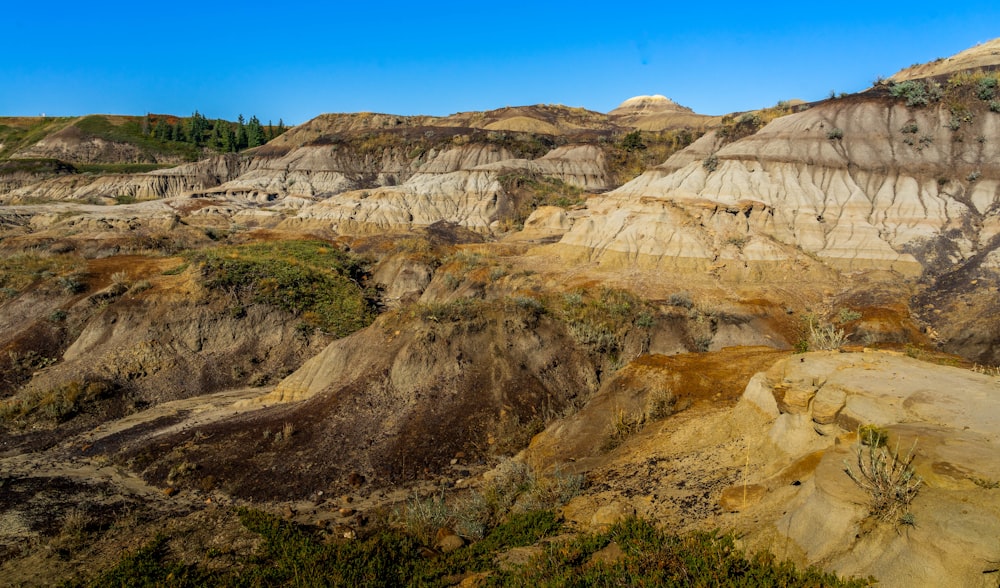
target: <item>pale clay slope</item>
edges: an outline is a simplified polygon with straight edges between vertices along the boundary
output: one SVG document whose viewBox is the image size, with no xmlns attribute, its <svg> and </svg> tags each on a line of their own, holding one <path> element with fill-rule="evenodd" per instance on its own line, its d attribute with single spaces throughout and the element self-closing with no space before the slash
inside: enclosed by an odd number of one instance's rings
<svg viewBox="0 0 1000 588">
<path fill-rule="evenodd" d="M 589 146 L 556 148 L 541 158 L 534 160 L 469 157 L 469 153 L 484 153 L 480 147 L 467 147 L 443 152 L 427 163 L 428 172 L 421 168 L 403 184 L 370 190 L 356 190 L 336 195 L 303 209 L 294 217 L 282 222 L 282 228 L 328 228 L 345 233 L 368 233 L 430 225 L 440 220 L 454 222 L 481 232 L 496 230 L 501 207 L 510 206 L 499 178 L 506 174 L 534 174 L 557 178 L 569 184 L 584 188 L 599 188 L 607 185 L 604 157 L 599 149 Z M 485 158 L 495 160 L 481 163 Z"/>
<path fill-rule="evenodd" d="M 902 81 L 927 77 L 943 75 L 966 69 L 991 66 L 995 66 L 1000 60 L 1000 37 L 980 44 L 947 58 L 941 58 L 927 63 L 915 65 L 904 69 L 890 77 L 889 80 L 896 81 Z"/>
<path fill-rule="evenodd" d="M 789 257 L 772 242 L 794 245 L 842 269 L 889 268 L 908 274 L 920 273 L 922 266 L 908 251 L 952 230 L 962 258 L 988 245 L 997 230 L 1000 207 L 1000 144 L 996 140 L 953 142 L 946 109 L 908 109 L 897 104 L 887 109 L 877 103 L 823 106 L 777 119 L 754 135 L 718 149 L 718 168 L 710 173 L 701 160 L 682 152 L 660 167 L 588 203 L 591 214 L 585 221 L 576 223 L 558 245 L 565 256 L 613 264 L 626 259 L 653 266 L 705 267 L 720 255 L 721 249 L 708 244 L 715 241 L 744 242 L 741 260 L 767 262 Z M 969 135 L 1000 137 L 1000 115 L 987 114 L 977 118 Z M 902 126 L 915 123 L 929 139 L 927 145 L 906 146 Z M 710 134 L 688 148 L 701 155 L 716 141 Z M 843 130 L 843 140 L 829 140 L 828 132 L 835 127 Z M 982 228 L 978 236 L 965 229 L 970 225 Z M 979 177 L 974 183 L 966 179 L 974 171 Z M 910 175 L 912 169 L 924 172 L 919 176 Z M 723 214 L 742 218 L 718 218 Z"/>
</svg>

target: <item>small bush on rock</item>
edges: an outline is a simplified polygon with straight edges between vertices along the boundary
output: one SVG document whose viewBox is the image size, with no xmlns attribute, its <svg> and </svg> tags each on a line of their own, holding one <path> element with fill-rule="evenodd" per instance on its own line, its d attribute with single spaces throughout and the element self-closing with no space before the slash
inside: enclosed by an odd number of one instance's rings
<svg viewBox="0 0 1000 588">
<path fill-rule="evenodd" d="M 858 470 L 854 470 L 851 465 L 845 461 L 845 472 L 857 485 L 869 495 L 869 515 L 881 521 L 896 521 L 909 512 L 909 506 L 923 484 L 923 480 L 916 474 L 913 466 L 915 444 L 905 456 L 900 456 L 898 446 L 892 451 L 878 445 L 878 439 L 885 443 L 884 438 L 876 439 L 873 429 L 859 429 L 859 439 L 856 463 Z M 867 443 L 862 435 L 867 434 Z"/>
</svg>

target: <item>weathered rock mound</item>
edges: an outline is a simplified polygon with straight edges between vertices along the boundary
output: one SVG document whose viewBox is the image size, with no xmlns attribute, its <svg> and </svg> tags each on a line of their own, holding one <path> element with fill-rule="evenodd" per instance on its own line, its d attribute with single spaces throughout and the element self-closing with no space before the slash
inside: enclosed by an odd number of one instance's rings
<svg viewBox="0 0 1000 588">
<path fill-rule="evenodd" d="M 481 310 L 475 316 L 428 318 L 383 317 L 371 327 L 332 344 L 281 383 L 273 392 L 248 406 L 275 405 L 252 413 L 249 422 L 238 417 L 204 431 L 212 439 L 187 456 L 243 497 L 304 497 L 318 488 L 348 489 L 350 474 L 379 488 L 429 476 L 449 475 L 451 461 L 474 465 L 489 456 L 517 452 L 540 426 L 595 388 L 596 376 L 590 360 L 569 341 L 563 328 L 546 318 L 514 310 Z M 146 471 L 154 480 L 175 465 L 176 456 L 164 455 L 153 447 L 157 455 Z M 287 422 L 295 433 L 276 448 L 261 432 L 278 430 Z M 276 475 L 284 481 L 279 487 L 273 483 Z M 295 460 L 287 459 L 288 452 L 296 452 Z M 134 448 L 143 453 L 151 448 Z"/>
<path fill-rule="evenodd" d="M 845 575 L 874 575 L 883 585 L 904 587 L 914 578 L 932 584 L 979 585 L 997 557 L 992 540 L 1000 530 L 1000 494 L 992 487 L 1000 477 L 1000 462 L 993 458 L 999 450 L 1000 384 L 996 377 L 882 353 L 856 354 L 811 354 L 782 361 L 750 382 L 740 410 L 763 411 L 770 424 L 763 426 L 764 436 L 746 431 L 759 444 L 755 451 L 769 459 L 749 481 L 767 489 L 759 505 L 743 504 L 746 515 L 772 517 L 765 528 L 751 529 L 752 543 L 772 542 L 800 562 L 816 563 Z M 853 432 L 862 424 L 874 424 L 889 431 L 889 449 L 905 456 L 912 446 L 916 458 L 912 465 L 925 483 L 910 507 L 910 519 L 873 524 L 865 508 L 871 498 L 846 475 L 845 466 L 859 473 L 858 451 L 866 461 L 868 448 L 858 448 Z"/>
</svg>

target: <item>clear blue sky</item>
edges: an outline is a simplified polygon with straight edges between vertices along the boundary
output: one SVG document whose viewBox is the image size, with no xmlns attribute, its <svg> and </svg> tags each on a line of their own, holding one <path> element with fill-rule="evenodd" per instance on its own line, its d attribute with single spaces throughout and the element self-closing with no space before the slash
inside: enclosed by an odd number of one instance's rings
<svg viewBox="0 0 1000 588">
<path fill-rule="evenodd" d="M 365 3 L 229 2 L 96 2 L 10 2 L 0 11 L 4 25 L 0 40 L 0 115 L 75 115 L 93 113 L 141 114 L 148 112 L 187 115 L 196 109 L 214 119 L 256 114 L 261 120 L 299 124 L 321 113 L 366 111 L 435 115 L 538 103 L 557 103 L 606 112 L 631 95 L 661 93 L 701 113 L 718 114 L 766 106 L 787 98 L 821 99 L 831 91 L 858 91 L 910 64 L 947 56 L 1000 35 L 1000 2 L 786 2 L 782 3 L 660 2 L 547 3 L 542 1 Z"/>
</svg>

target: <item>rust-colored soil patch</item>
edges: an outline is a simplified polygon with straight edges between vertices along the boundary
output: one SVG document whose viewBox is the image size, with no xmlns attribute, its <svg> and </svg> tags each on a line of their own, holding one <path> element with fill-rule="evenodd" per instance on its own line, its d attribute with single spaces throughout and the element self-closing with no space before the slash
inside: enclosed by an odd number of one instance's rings
<svg viewBox="0 0 1000 588">
<path fill-rule="evenodd" d="M 670 356 L 660 355 L 648 355 L 638 358 L 629 366 L 638 370 L 660 370 L 674 378 L 674 391 L 694 402 L 702 401 L 735 403 L 741 396 L 749 380 L 754 374 L 766 370 L 778 360 L 787 356 L 789 352 L 766 347 L 731 347 L 712 353 L 695 353 Z"/>
</svg>

